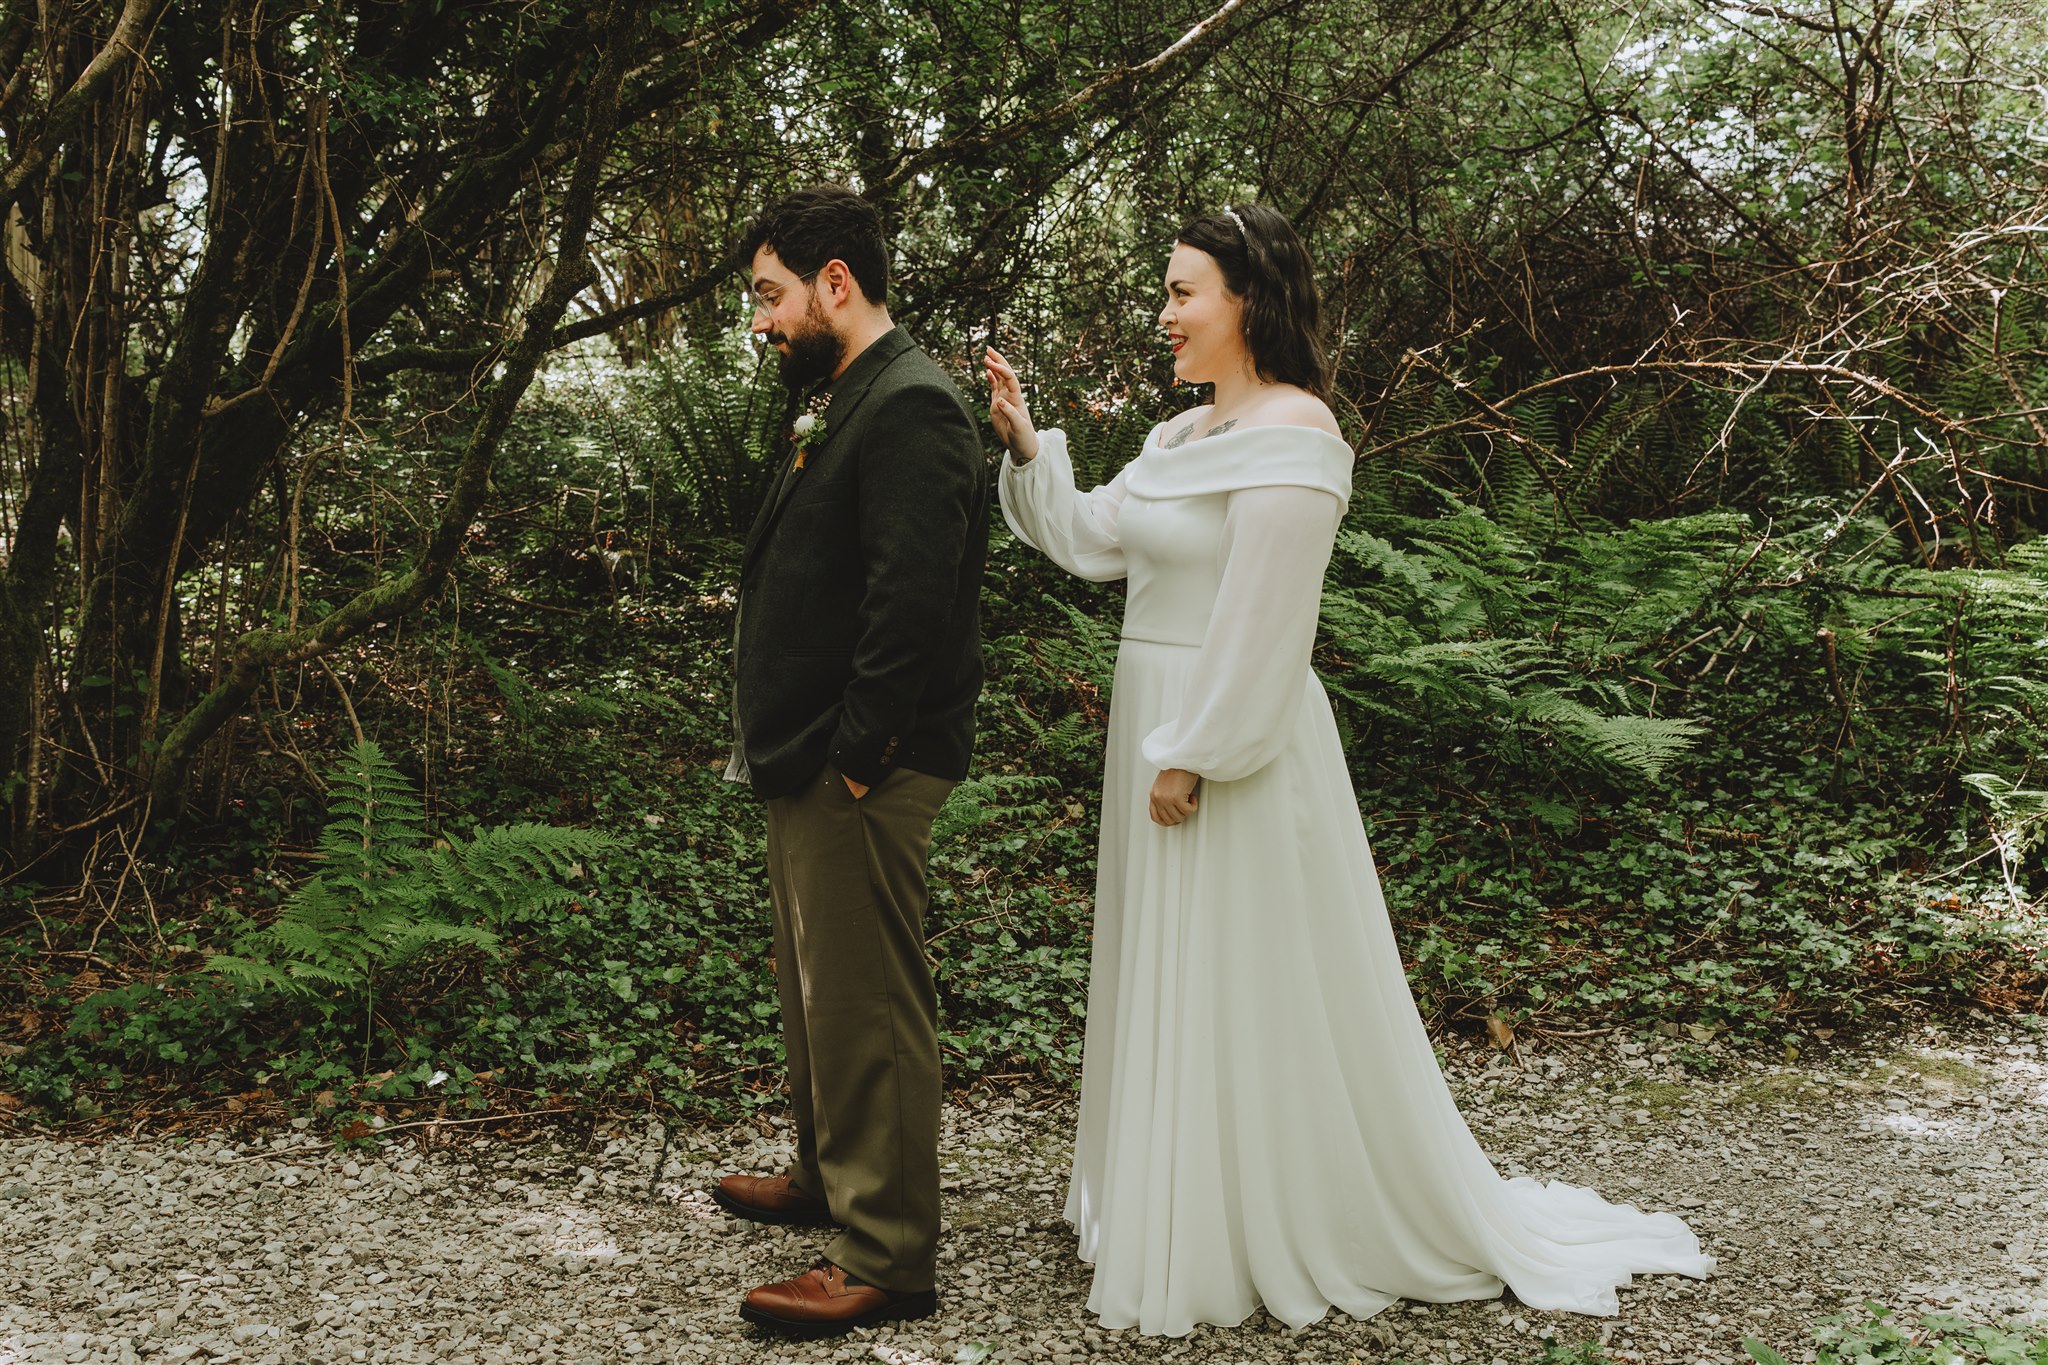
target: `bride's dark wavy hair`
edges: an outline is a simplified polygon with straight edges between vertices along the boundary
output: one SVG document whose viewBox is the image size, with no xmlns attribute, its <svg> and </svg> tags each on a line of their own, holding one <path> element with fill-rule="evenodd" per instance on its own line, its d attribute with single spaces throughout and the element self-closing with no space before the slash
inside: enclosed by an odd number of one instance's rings
<svg viewBox="0 0 2048 1365">
<path fill-rule="evenodd" d="M 1309 257 L 1292 225 L 1280 212 L 1261 204 L 1230 205 L 1242 227 L 1225 211 L 1195 218 L 1182 227 L 1175 240 L 1208 254 L 1219 263 L 1227 289 L 1242 300 L 1242 332 L 1257 375 L 1265 381 L 1293 384 L 1328 402 L 1331 396 L 1331 375 L 1323 336 L 1320 302 Z"/>
</svg>

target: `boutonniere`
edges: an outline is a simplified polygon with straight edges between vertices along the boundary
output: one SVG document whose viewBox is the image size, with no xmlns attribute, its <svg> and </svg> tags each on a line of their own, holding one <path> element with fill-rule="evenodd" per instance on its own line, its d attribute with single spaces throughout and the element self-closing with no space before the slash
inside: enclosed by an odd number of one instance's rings
<svg viewBox="0 0 2048 1365">
<path fill-rule="evenodd" d="M 823 443 L 828 435 L 825 414 L 830 405 L 832 396 L 829 392 L 813 397 L 804 412 L 795 418 L 788 437 L 797 447 L 794 466 L 797 471 L 803 469 L 812 450 Z"/>
</svg>

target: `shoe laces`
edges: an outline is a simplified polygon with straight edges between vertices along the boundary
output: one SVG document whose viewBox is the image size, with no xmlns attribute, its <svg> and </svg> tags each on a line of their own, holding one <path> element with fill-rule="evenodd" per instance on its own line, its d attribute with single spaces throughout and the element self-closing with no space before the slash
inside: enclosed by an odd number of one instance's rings
<svg viewBox="0 0 2048 1365">
<path fill-rule="evenodd" d="M 833 1271 L 838 1271 L 846 1285 L 858 1287 L 877 1287 L 854 1275 L 849 1271 L 824 1257 L 820 1257 L 811 1265 L 810 1270 L 821 1272 L 827 1279 Z"/>
</svg>

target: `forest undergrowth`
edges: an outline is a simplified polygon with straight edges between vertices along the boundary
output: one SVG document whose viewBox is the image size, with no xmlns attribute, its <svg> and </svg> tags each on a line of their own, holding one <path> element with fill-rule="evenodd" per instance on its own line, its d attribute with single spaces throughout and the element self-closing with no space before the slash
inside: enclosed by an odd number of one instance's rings
<svg viewBox="0 0 2048 1365">
<path fill-rule="evenodd" d="M 249 724 L 240 775 L 166 843 L 100 849 L 75 886 L 18 879 L 1 891 L 24 930 L 0 939 L 10 1041 L 0 1051 L 0 1115 L 16 1125 L 211 1122 L 312 1113 L 359 1137 L 375 1123 L 555 1110 L 727 1116 L 777 1101 L 779 1073 L 759 804 L 721 777 L 727 738 L 734 537 L 752 468 L 704 472 L 674 428 L 621 432 L 619 406 L 575 395 L 533 406 L 457 587 L 392 641 L 280 685 Z M 1417 479 L 1381 481 L 1363 473 L 1327 582 L 1317 666 L 1330 689 L 1413 988 L 1434 1032 L 1513 1049 L 1614 1030 L 1661 1034 L 1703 1072 L 1742 1047 L 1798 1052 L 1860 1025 L 1916 1012 L 2039 1009 L 2048 996 L 2039 901 L 2048 634 L 2048 553 L 2024 544 L 1996 567 L 1929 566 L 1892 527 L 1843 500 L 1806 499 L 1771 516 L 1722 512 L 1619 525 L 1502 515 Z M 989 672 L 977 769 L 942 812 L 935 842 L 930 937 L 951 1081 L 1067 1084 L 1079 1065 L 1101 749 L 1120 589 L 1070 581 L 998 528 L 984 603 Z M 1136 414 L 1072 413 L 1078 464 L 1102 475 L 1135 446 Z M 329 573 L 344 581 L 364 542 L 344 523 L 328 531 Z M 697 497 L 709 486 L 739 507 L 708 517 Z M 661 457 L 635 471 L 621 441 Z"/>
</svg>

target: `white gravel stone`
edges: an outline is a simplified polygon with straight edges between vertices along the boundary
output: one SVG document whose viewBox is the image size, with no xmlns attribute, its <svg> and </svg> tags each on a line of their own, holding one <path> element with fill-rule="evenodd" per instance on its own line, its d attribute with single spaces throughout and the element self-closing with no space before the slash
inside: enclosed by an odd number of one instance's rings
<svg viewBox="0 0 2048 1365">
<path fill-rule="evenodd" d="M 790 1154 L 786 1119 L 726 1130 L 678 1129 L 662 1170 L 660 1127 L 619 1124 L 580 1149 L 564 1134 L 523 1145 L 463 1134 L 441 1145 L 337 1153 L 295 1121 L 286 1135 L 185 1141 L 0 1141 L 0 1361 L 34 1365 L 223 1360 L 285 1365 L 362 1360 L 568 1365 L 581 1361 L 743 1362 L 1188 1361 L 1529 1365 L 1546 1337 L 1566 1345 L 1596 1341 L 1647 1365 L 1739 1365 L 1745 1334 L 1801 1359 L 1814 1323 L 1870 1297 L 1901 1308 L 2048 1319 L 2038 1206 L 2048 1176 L 2048 1075 L 2040 1021 L 2001 1022 L 2010 1044 L 1899 1033 L 1793 1068 L 1731 1060 L 1710 1080 L 1685 1076 L 1654 1050 L 1626 1040 L 1513 1059 L 1453 1050 L 1453 1084 L 1479 1138 L 1503 1169 L 1591 1184 L 1646 1207 L 1682 1209 L 1722 1265 L 1714 1281 L 1639 1280 L 1614 1321 L 1539 1312 L 1515 1302 L 1404 1306 L 1365 1323 L 1337 1314 L 1295 1333 L 1265 1316 L 1172 1342 L 1101 1329 L 1084 1308 L 1089 1276 L 1060 1217 L 1072 1113 L 1070 1096 L 973 1096 L 946 1111 L 940 1314 L 830 1342 L 761 1338 L 735 1316 L 746 1288 L 802 1269 L 825 1242 L 816 1231 L 734 1223 L 702 1193 L 720 1173 L 776 1169 Z M 1960 1061 L 1983 1080 L 1973 1085 L 1936 1063 Z"/>
</svg>

